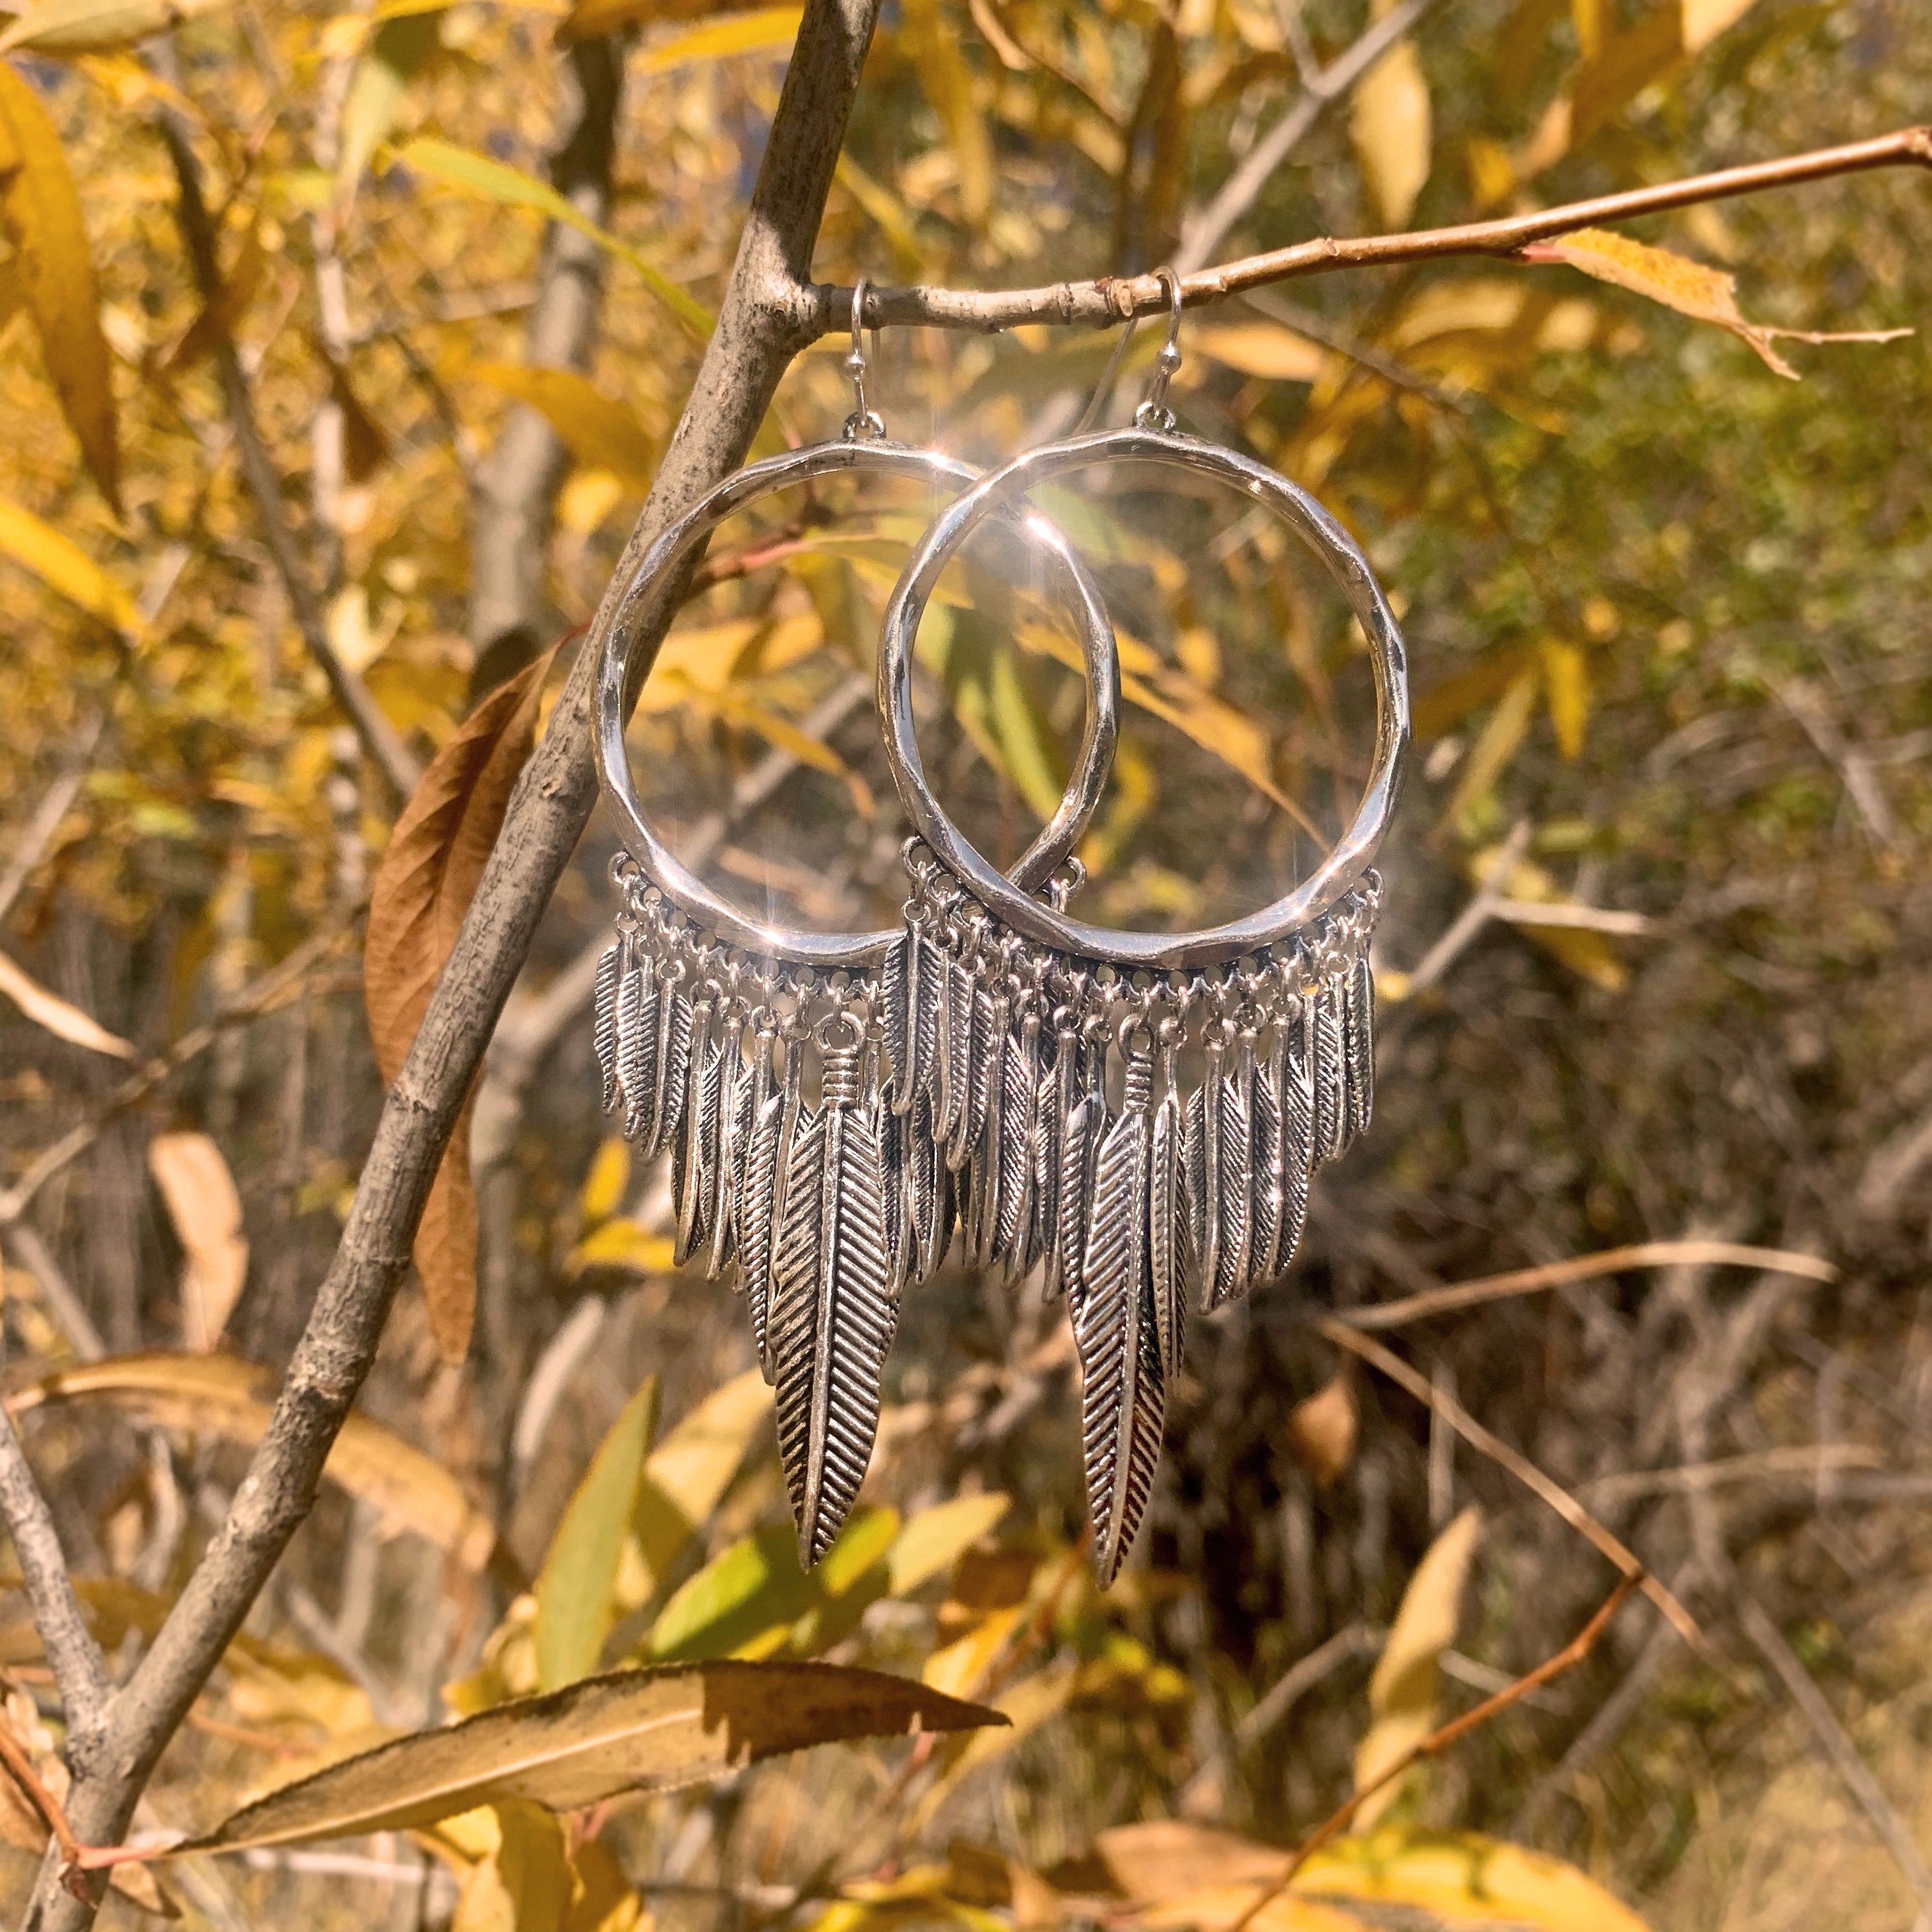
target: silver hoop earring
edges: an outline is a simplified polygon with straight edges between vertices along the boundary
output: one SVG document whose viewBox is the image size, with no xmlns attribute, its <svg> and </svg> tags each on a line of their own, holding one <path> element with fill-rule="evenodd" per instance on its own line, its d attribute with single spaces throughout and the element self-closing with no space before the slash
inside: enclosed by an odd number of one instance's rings
<svg viewBox="0 0 1932 1932">
<path fill-rule="evenodd" d="M 1052 1070 L 1010 1168 L 1037 1177 L 1015 1258 L 1043 1259 L 1048 1292 L 1066 1293 L 1082 1361 L 1086 1470 L 1101 1580 L 1115 1576 L 1145 1510 L 1159 1456 L 1166 1389 L 1178 1369 L 1188 1300 L 1210 1310 L 1284 1272 L 1299 1243 L 1315 1168 L 1337 1156 L 1368 1124 L 1374 1090 L 1373 988 L 1366 953 L 1382 891 L 1372 864 L 1396 802 L 1410 733 L 1406 656 L 1395 620 L 1363 554 L 1341 526 L 1306 493 L 1248 457 L 1180 432 L 1165 394 L 1178 364 L 1179 280 L 1165 269 L 1173 302 L 1169 335 L 1132 428 L 1073 436 L 1031 450 L 984 477 L 938 515 L 904 568 L 884 616 L 878 668 L 879 701 L 896 786 L 919 836 L 910 854 L 914 928 L 939 954 L 936 981 L 971 980 L 987 961 L 1052 1013 Z M 1319 556 L 1346 595 L 1369 641 L 1376 696 L 1376 743 L 1365 795 L 1352 823 L 1313 875 L 1263 910 L 1210 930 L 1172 934 L 1115 932 L 1086 922 L 1000 878 L 948 818 L 928 785 L 914 730 L 909 676 L 913 640 L 940 572 L 981 517 L 1012 509 L 1040 483 L 1096 462 L 1151 464 L 1222 478 L 1281 518 Z M 986 1070 L 1032 1052 L 1009 1027 L 1003 1036 L 971 1038 L 949 1092 L 989 1084 Z M 1196 1048 L 1202 1072 L 1184 1091 L 1179 1055 Z M 1107 1064 L 1123 1062 L 1121 1105 L 1109 1103 Z"/>
<path fill-rule="evenodd" d="M 980 472 L 943 453 L 893 443 L 866 398 L 862 281 L 855 291 L 850 357 L 856 404 L 841 437 L 752 464 L 716 485 L 652 544 L 590 645 L 596 652 L 593 736 L 600 778 L 626 846 L 611 866 L 622 903 L 596 982 L 594 1028 L 604 1105 L 647 1154 L 670 1147 L 676 1260 L 700 1256 L 713 1277 L 732 1270 L 747 1298 L 762 1366 L 775 1386 L 781 1454 L 808 1568 L 830 1546 L 857 1494 L 876 1431 L 881 1377 L 902 1288 L 935 1266 L 950 1234 L 951 1196 L 892 1099 L 909 1063 L 886 1025 L 879 972 L 904 938 L 899 928 L 854 934 L 820 934 L 748 916 L 712 892 L 666 848 L 649 824 L 632 781 L 625 746 L 626 697 L 642 612 L 725 518 L 754 498 L 826 476 L 862 471 L 964 488 Z M 1118 724 L 1118 670 L 1112 626 L 1094 585 L 1062 536 L 1042 519 L 1030 517 L 1011 527 L 1055 566 L 1079 626 L 1089 697 L 1081 752 L 1065 798 L 1011 874 L 1022 894 L 1049 879 L 1090 819 L 1111 763 Z"/>
</svg>

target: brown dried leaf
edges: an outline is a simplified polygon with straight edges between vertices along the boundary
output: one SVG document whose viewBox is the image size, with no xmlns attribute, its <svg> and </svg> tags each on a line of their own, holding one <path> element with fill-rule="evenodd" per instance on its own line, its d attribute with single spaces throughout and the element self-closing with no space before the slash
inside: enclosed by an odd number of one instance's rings
<svg viewBox="0 0 1932 1932">
<path fill-rule="evenodd" d="M 587 1679 L 554 1693 L 503 1705 L 455 1724 L 398 1740 L 286 1786 L 231 1816 L 206 1837 L 176 1848 L 182 1852 L 288 1844 L 428 1825 L 484 1804 L 524 1798 L 560 1811 L 578 1810 L 623 1792 L 662 1792 L 724 1774 L 755 1761 L 829 1742 L 926 1731 L 956 1732 L 1006 1723 L 999 1713 L 880 1672 L 820 1664 L 728 1660 L 632 1670 Z"/>
<path fill-rule="evenodd" d="M 38 1407 L 97 1401 L 153 1426 L 224 1438 L 251 1448 L 265 1433 L 280 1382 L 274 1370 L 225 1354 L 190 1354 L 158 1352 L 90 1363 L 56 1373 L 8 1394 L 5 1407 L 15 1416 Z M 439 1462 L 364 1416 L 352 1412 L 331 1450 L 325 1473 L 352 1493 L 374 1504 L 392 1528 L 407 1528 L 427 1538 L 471 1570 L 480 1569 L 490 1557 L 496 1538 L 491 1521 L 472 1505 L 458 1479 Z"/>
<path fill-rule="evenodd" d="M 396 1079 L 455 941 L 503 820 L 512 790 L 532 748 L 541 690 L 556 647 L 485 698 L 436 755 L 398 820 L 372 889 L 364 962 L 365 1006 L 376 1060 L 386 1082 Z M 466 1105 L 443 1158 L 413 1246 L 437 1340 L 449 1360 L 460 1362 L 467 1351 L 476 1295 L 476 1206 L 469 1168 L 469 1106 Z"/>
<path fill-rule="evenodd" d="M 180 1293 L 184 1342 L 190 1352 L 205 1352 L 215 1347 L 244 1283 L 249 1260 L 249 1246 L 242 1233 L 242 1207 L 231 1171 L 216 1143 L 204 1132 L 179 1132 L 159 1135 L 150 1143 L 148 1162 L 185 1256 Z"/>
<path fill-rule="evenodd" d="M 1289 1448 L 1304 1468 L 1324 1487 L 1339 1480 L 1352 1463 L 1358 1435 L 1358 1416 L 1350 1377 L 1346 1370 L 1316 1394 L 1298 1404 L 1291 1413 L 1288 1426 Z"/>
<path fill-rule="evenodd" d="M 1798 374 L 1772 346 L 1779 338 L 1814 343 L 1889 341 L 1913 333 L 1909 329 L 1869 332 L 1810 332 L 1754 323 L 1742 316 L 1736 303 L 1736 278 L 1730 273 L 1606 230 L 1586 229 L 1564 237 L 1529 244 L 1519 252 L 1526 262 L 1566 263 L 1597 279 L 1638 293 L 1689 316 L 1720 326 L 1749 345 L 1774 372 L 1791 380 L 1800 380 Z"/>
</svg>

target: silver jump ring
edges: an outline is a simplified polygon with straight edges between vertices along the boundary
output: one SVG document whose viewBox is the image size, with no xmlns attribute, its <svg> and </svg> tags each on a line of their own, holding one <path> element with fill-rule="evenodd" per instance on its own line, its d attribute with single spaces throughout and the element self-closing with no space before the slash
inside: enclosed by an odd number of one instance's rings
<svg viewBox="0 0 1932 1932">
<path fill-rule="evenodd" d="M 931 524 L 896 586 L 883 620 L 877 683 L 887 754 L 901 801 L 920 837 L 966 890 L 1009 926 L 1051 948 L 1121 967 L 1176 968 L 1224 962 L 1275 944 L 1334 904 L 1364 878 L 1387 830 L 1401 782 L 1411 730 L 1405 647 L 1394 616 L 1361 550 L 1312 496 L 1240 452 L 1176 432 L 1138 427 L 1075 436 L 1026 452 L 964 491 Z M 1124 460 L 1210 472 L 1233 484 L 1283 519 L 1319 556 L 1346 596 L 1369 641 L 1376 698 L 1376 740 L 1370 776 L 1355 817 L 1325 861 L 1308 879 L 1270 907 L 1220 927 L 1173 934 L 1114 931 L 1074 918 L 1010 886 L 965 838 L 940 806 L 926 782 L 914 729 L 910 680 L 912 642 L 941 572 L 979 518 L 1009 506 L 1046 481 L 1084 466 Z"/>
<path fill-rule="evenodd" d="M 980 472 L 945 454 L 883 441 L 853 440 L 806 446 L 750 466 L 721 481 L 656 539 L 588 641 L 596 656 L 592 735 L 600 781 L 619 822 L 620 836 L 646 878 L 697 925 L 755 954 L 831 969 L 874 965 L 884 958 L 900 928 L 850 934 L 818 933 L 753 919 L 718 897 L 663 844 L 646 820 L 632 778 L 625 746 L 625 697 L 640 620 L 660 586 L 730 514 L 752 500 L 827 475 L 861 470 L 907 476 L 960 490 L 976 482 Z M 1112 758 L 1118 730 L 1119 665 L 1112 625 L 1096 586 L 1064 536 L 1042 518 L 1030 514 L 1012 526 L 1059 564 L 1080 627 L 1088 697 L 1080 756 L 1060 806 L 1009 874 L 1022 898 L 1048 878 L 1084 832 L 1098 802 Z"/>
</svg>

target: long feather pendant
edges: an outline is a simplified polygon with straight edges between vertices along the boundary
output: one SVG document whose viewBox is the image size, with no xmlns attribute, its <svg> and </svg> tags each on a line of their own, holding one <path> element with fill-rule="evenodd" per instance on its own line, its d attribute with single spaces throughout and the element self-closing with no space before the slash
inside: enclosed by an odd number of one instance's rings
<svg viewBox="0 0 1932 1932">
<path fill-rule="evenodd" d="M 701 999 L 691 1007 L 692 1063 L 686 1086 L 685 1103 L 674 1132 L 672 1152 L 672 1196 L 675 1220 L 674 1262 L 681 1267 L 702 1246 L 710 1230 L 718 1176 L 714 1161 L 717 1126 L 722 1102 L 722 1055 L 710 1034 L 713 1003 Z"/>
<path fill-rule="evenodd" d="M 1035 1205 L 1036 1165 L 1035 1154 L 1042 1088 L 1040 1015 L 1030 1006 L 1023 1017 L 1018 1032 L 1006 1048 L 1000 1132 L 997 1147 L 999 1181 L 996 1226 L 992 1243 L 994 1257 L 1015 1280 L 1024 1276 L 1039 1255 L 1039 1232 Z"/>
<path fill-rule="evenodd" d="M 737 1236 L 737 1208 L 746 1142 L 749 1131 L 752 1082 L 742 1049 L 745 1017 L 741 1011 L 727 1015 L 719 1054 L 720 1081 L 719 1102 L 712 1143 L 713 1173 L 707 1276 L 714 1280 L 723 1275 L 734 1250 Z"/>
<path fill-rule="evenodd" d="M 897 1319 L 885 1234 L 884 1181 L 877 1125 L 863 1100 L 859 1048 L 836 1047 L 826 1054 L 821 1108 L 802 1114 L 790 1151 L 775 1269 L 776 1295 L 771 1319 L 779 1448 L 798 1528 L 801 1562 L 814 1565 L 837 1535 L 862 1484 L 876 1432 L 884 1366 Z"/>
<path fill-rule="evenodd" d="M 619 1090 L 623 1109 L 622 1132 L 633 1142 L 649 1136 L 655 1099 L 659 1025 L 660 988 L 652 965 L 632 934 L 626 936 L 625 958 L 616 997 L 616 1060 Z"/>
<path fill-rule="evenodd" d="M 651 1125 L 644 1146 L 647 1154 L 661 1150 L 674 1133 L 686 1102 L 693 1027 L 693 1004 L 678 980 L 662 980 L 658 988 L 656 1041 Z"/>
<path fill-rule="evenodd" d="M 628 942 L 627 934 L 614 942 L 599 958 L 593 991 L 593 1044 L 601 1076 L 602 1108 L 608 1114 L 615 1108 L 620 1093 L 618 1067 L 618 999 Z"/>
<path fill-rule="evenodd" d="M 739 1253 L 740 1283 L 746 1294 L 760 1365 L 768 1383 L 774 1378 L 769 1322 L 776 1246 L 783 1201 L 786 1164 L 799 1108 L 802 1049 L 796 1042 L 787 1048 L 782 1082 L 767 1094 L 755 1118 L 747 1154 Z M 769 1057 L 775 1046 L 774 1036 L 760 1034 L 759 1052 Z"/>
<path fill-rule="evenodd" d="M 1305 993 L 1304 1041 L 1313 1084 L 1316 1159 L 1327 1161 L 1339 1154 L 1346 1143 L 1347 1129 L 1346 1072 L 1342 1022 L 1336 985 L 1325 980 Z"/>
<path fill-rule="evenodd" d="M 1145 1512 L 1159 1457 L 1164 1412 L 1162 1349 L 1149 1242 L 1150 1110 L 1154 1064 L 1150 1044 L 1129 1054 L 1123 1113 L 1106 1135 L 1096 1165 L 1087 1230 L 1082 1291 L 1073 1304 L 1074 1332 L 1082 1371 L 1083 1437 L 1096 1571 L 1103 1585 L 1115 1577 Z"/>
<path fill-rule="evenodd" d="M 1351 1141 L 1367 1129 L 1372 1116 L 1375 1081 L 1375 995 L 1372 973 L 1366 956 L 1357 959 L 1345 981 L 1343 1010 L 1348 1090 L 1348 1136 Z"/>
<path fill-rule="evenodd" d="M 1170 1382 L 1179 1372 L 1184 1352 L 1187 1306 L 1195 1291 L 1193 1247 L 1183 1189 L 1184 1132 L 1175 1065 L 1175 1049 L 1171 1043 L 1162 1052 L 1164 1094 L 1154 1111 L 1149 1148 L 1148 1242 L 1152 1294 L 1163 1382 Z"/>
</svg>

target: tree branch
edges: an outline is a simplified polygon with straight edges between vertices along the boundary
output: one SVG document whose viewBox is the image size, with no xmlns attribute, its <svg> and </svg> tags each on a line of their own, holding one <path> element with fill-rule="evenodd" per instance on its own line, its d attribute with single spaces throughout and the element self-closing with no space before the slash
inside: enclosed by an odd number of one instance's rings
<svg viewBox="0 0 1932 1932">
<path fill-rule="evenodd" d="M 328 1453 L 369 1370 L 440 1156 L 550 896 L 588 820 L 597 793 L 589 728 L 593 652 L 580 652 L 541 743 L 522 775 L 449 962 L 383 1109 L 337 1254 L 317 1295 L 266 1431 L 225 1519 L 132 1678 L 111 1700 L 103 1770 L 76 1779 L 67 1808 L 82 1842 L 110 1845 L 123 1837 L 145 1780 L 310 1507 Z M 880 0 L 808 0 L 721 310 L 686 410 L 605 599 L 605 621 L 620 587 L 657 533 L 743 459 L 785 367 L 819 332 L 806 276 Z M 42 1870 L 22 1932 L 82 1932 L 95 1908 L 66 1895 L 51 1861 Z M 636 659 L 646 669 L 676 606 L 681 586 L 670 584 L 640 621 Z"/>
<path fill-rule="evenodd" d="M 1508 256 L 1531 243 L 1586 227 L 1894 165 L 1932 168 L 1932 127 L 1920 126 L 1847 146 L 1815 151 L 1508 218 L 1436 230 L 1348 239 L 1321 238 L 1183 275 L 1180 284 L 1184 305 L 1196 308 L 1271 284 L 1352 268 L 1394 266 L 1462 256 Z M 1166 310 L 1169 295 L 1156 276 L 1064 282 L 1031 290 L 980 292 L 930 287 L 868 287 L 867 322 L 879 326 L 928 326 L 996 332 L 1028 323 L 1108 325 Z M 850 328 L 850 290 L 821 284 L 812 289 L 814 327 L 820 335 Z"/>
<path fill-rule="evenodd" d="M 261 436 L 250 385 L 232 338 L 224 328 L 212 350 L 243 474 L 261 520 L 264 537 L 305 647 L 323 671 L 337 703 L 352 725 L 365 751 L 398 802 L 406 800 L 421 778 L 422 769 L 357 674 L 344 662 L 328 638 L 321 606 L 290 525 L 283 501 L 282 482 Z M 178 184 L 178 218 L 203 302 L 212 310 L 222 286 L 213 225 L 202 193 L 199 166 L 178 112 L 164 104 L 158 122 Z"/>
<path fill-rule="evenodd" d="M 76 1597 L 49 1505 L 34 1475 L 10 1414 L 0 1405 L 0 1505 L 13 1540 L 36 1626 L 61 1693 L 69 1732 L 68 1750 L 76 1768 L 97 1759 L 100 1743 L 104 1712 L 111 1688 L 104 1657 L 89 1631 Z"/>
</svg>

